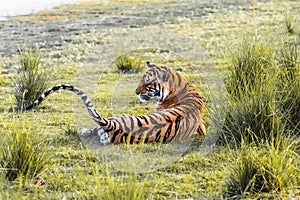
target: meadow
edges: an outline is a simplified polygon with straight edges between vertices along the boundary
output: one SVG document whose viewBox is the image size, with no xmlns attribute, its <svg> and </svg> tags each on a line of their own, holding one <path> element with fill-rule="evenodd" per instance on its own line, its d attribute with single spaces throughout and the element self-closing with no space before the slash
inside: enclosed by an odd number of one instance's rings
<svg viewBox="0 0 300 200">
<path fill-rule="evenodd" d="M 171 0 L 166 1 L 132 0 L 112 0 L 103 2 L 94 1 L 56 7 L 52 10 L 24 16 L 16 16 L 0 23 L 0 145 L 0 199 L 212 199 L 300 199 L 300 17 L 300 1 L 249 1 L 221 0 L 207 1 Z M 100 146 L 77 136 L 81 129 L 95 127 L 95 123 L 91 120 L 79 98 L 70 92 L 62 91 L 52 94 L 35 111 L 24 111 L 24 106 L 29 104 L 49 87 L 63 83 L 76 85 L 89 95 L 98 110 L 105 118 L 128 113 L 135 115 L 147 114 L 154 110 L 154 103 L 144 104 L 139 101 L 134 92 L 139 78 L 145 70 L 146 60 L 173 68 L 193 83 L 203 96 L 205 104 L 204 119 L 209 136 L 170 144 L 148 144 Z"/>
</svg>

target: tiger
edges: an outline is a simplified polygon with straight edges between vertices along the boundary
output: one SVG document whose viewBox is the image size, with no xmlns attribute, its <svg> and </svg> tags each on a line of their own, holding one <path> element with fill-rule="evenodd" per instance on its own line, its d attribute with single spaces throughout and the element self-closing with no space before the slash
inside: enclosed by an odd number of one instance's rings
<svg viewBox="0 0 300 200">
<path fill-rule="evenodd" d="M 204 106 L 203 100 L 199 93 L 194 86 L 176 71 L 164 66 L 158 66 L 148 61 L 146 63 L 147 70 L 140 79 L 135 92 L 141 102 L 148 102 L 153 99 L 156 103 L 156 111 L 147 115 L 135 116 L 127 114 L 115 117 L 105 118 L 100 115 L 95 108 L 92 102 L 86 94 L 78 88 L 74 86 L 66 84 L 58 85 L 51 88 L 44 93 L 30 105 L 26 107 L 26 110 L 31 110 L 42 102 L 50 94 L 58 90 L 68 90 L 74 93 L 80 97 L 92 119 L 98 124 L 94 129 L 85 129 L 81 134 L 87 134 L 96 133 L 100 144 L 107 145 L 107 144 L 134 143 L 153 143 L 157 142 L 166 143 L 173 141 L 180 141 L 192 136 L 199 135 L 206 136 L 206 131 L 202 117 Z"/>
</svg>

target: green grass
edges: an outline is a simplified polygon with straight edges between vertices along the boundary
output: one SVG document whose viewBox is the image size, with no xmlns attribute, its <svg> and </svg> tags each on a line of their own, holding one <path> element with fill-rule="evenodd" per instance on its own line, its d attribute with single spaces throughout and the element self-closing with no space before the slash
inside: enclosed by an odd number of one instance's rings
<svg viewBox="0 0 300 200">
<path fill-rule="evenodd" d="M 281 52 L 280 56 L 279 65 L 281 73 L 278 79 L 278 87 L 281 94 L 282 98 L 279 99 L 279 103 L 285 118 L 286 122 L 286 128 L 292 132 L 295 135 L 299 136 L 300 129 L 300 125 L 299 121 L 300 117 L 300 92 L 300 52 L 299 47 L 293 44 L 284 48 Z"/>
<path fill-rule="evenodd" d="M 22 50 L 21 62 L 17 53 L 0 57 L 0 158 L 1 162 L 0 177 L 0 199 L 103 199 L 296 199 L 300 197 L 299 119 L 300 91 L 298 18 L 292 17 L 299 13 L 300 3 L 295 1 L 256 2 L 254 10 L 251 3 L 241 1 L 241 5 L 228 8 L 222 4 L 211 4 L 208 0 L 207 15 L 190 17 L 174 16 L 163 23 L 156 24 L 164 12 L 181 1 L 171 1 L 167 4 L 162 1 L 112 1 L 105 3 L 90 2 L 60 7 L 54 10 L 32 15 L 12 18 L 17 21 L 21 19 L 22 23 L 33 23 L 39 20 L 50 20 L 53 24 L 67 20 L 71 23 L 80 18 L 91 22 L 95 16 L 100 19 L 119 16 L 147 20 L 140 17 L 140 13 L 154 17 L 154 22 L 138 44 L 156 37 L 150 29 L 169 30 L 186 36 L 207 52 L 196 60 L 186 60 L 178 48 L 176 53 L 172 51 L 172 44 L 179 42 L 178 46 L 191 47 L 179 36 L 179 40 L 169 39 L 168 30 L 157 36 L 158 41 L 166 41 L 167 45 L 159 49 L 154 40 L 141 48 L 123 49 L 129 32 L 144 32 L 143 26 L 108 27 L 70 36 L 63 36 L 61 44 L 46 50 L 45 48 Z M 115 63 L 124 50 L 126 54 L 119 62 L 130 66 L 143 66 L 146 60 L 170 66 L 179 71 L 204 94 L 205 108 L 204 119 L 213 119 L 220 109 L 226 108 L 225 125 L 221 131 L 223 136 L 215 146 L 208 148 L 201 147 L 201 140 L 196 140 L 191 143 L 164 145 L 151 144 L 110 146 L 93 149 L 78 139 L 77 132 L 82 128 L 95 126 L 78 97 L 64 91 L 53 94 L 34 112 L 13 113 L 5 111 L 16 104 L 14 82 L 26 83 L 34 77 L 22 76 L 17 70 L 25 71 L 31 66 L 38 66 L 39 72 L 44 72 L 43 66 L 50 66 L 50 86 L 62 83 L 70 83 L 80 87 L 94 100 L 97 110 L 106 117 L 129 113 L 136 115 L 152 112 L 154 104 L 141 104 L 133 93 L 144 67 L 131 74 L 119 73 Z M 227 100 L 221 101 L 222 105 L 211 108 L 210 95 L 219 93 L 209 90 L 212 85 L 206 85 L 200 72 L 207 69 L 214 75 L 221 73 L 225 81 Z M 40 88 L 42 79 L 36 79 L 31 83 Z M 19 99 L 25 99 L 24 89 L 18 93 Z M 214 123 L 206 121 L 207 128 L 212 131 Z M 195 65 L 202 67 L 195 71 Z M 219 82 L 211 82 L 218 87 Z M 124 41 L 123 45 L 115 41 Z M 40 90 L 32 86 L 33 91 Z"/>
<path fill-rule="evenodd" d="M 48 162 L 47 147 L 48 144 L 44 137 L 37 139 L 37 135 L 40 130 L 36 129 L 21 119 L 17 120 L 13 118 L 10 122 L 2 124 L 6 130 L 2 132 L 4 132 L 5 143 L 3 148 L 1 148 L 1 172 L 5 177 L 9 181 L 24 185 L 32 184 L 32 185 L 40 183 L 38 180 L 39 176 L 45 169 Z"/>
<path fill-rule="evenodd" d="M 145 186 L 146 181 L 139 182 L 139 179 L 148 179 L 146 178 L 139 178 L 137 173 L 128 173 L 120 174 L 116 177 L 113 177 L 116 175 L 111 174 L 110 170 L 108 168 L 106 171 L 105 183 L 104 187 L 100 187 L 101 185 L 101 181 L 99 181 L 100 176 L 99 175 L 99 169 L 97 165 L 93 165 L 95 166 L 91 166 L 93 170 L 93 175 L 98 178 L 95 179 L 98 186 L 94 188 L 93 192 L 97 199 L 115 199 L 134 200 L 145 199 L 146 195 L 147 197 L 146 184 Z"/>
<path fill-rule="evenodd" d="M 143 64 L 139 61 L 134 58 L 131 57 L 127 55 L 120 55 L 114 62 L 119 72 L 124 73 L 133 73 L 140 72 Z"/>
<path fill-rule="evenodd" d="M 224 133 L 225 137 L 228 136 L 227 140 L 236 139 L 240 142 L 242 137 L 247 137 L 248 142 L 259 142 L 263 140 L 269 141 L 279 135 L 298 134 L 299 114 L 299 92 L 300 94 L 299 79 L 300 75 L 299 56 L 298 47 L 293 46 L 287 47 L 282 44 L 274 42 L 273 44 L 254 41 L 250 37 L 242 41 L 241 46 L 236 49 L 229 57 L 231 57 L 228 77 L 226 82 L 226 86 L 229 96 L 228 114 L 225 120 Z"/>
<path fill-rule="evenodd" d="M 297 34 L 297 31 L 300 31 L 296 29 L 300 28 L 298 27 L 297 26 L 297 17 L 289 14 L 286 14 L 285 19 L 285 23 L 286 29 L 289 34 Z"/>
<path fill-rule="evenodd" d="M 45 73 L 45 69 L 41 69 L 41 53 L 37 47 L 33 48 L 29 48 L 25 47 L 24 49 L 19 49 L 20 57 L 20 65 L 17 76 L 14 81 L 15 90 L 16 106 L 16 110 L 21 110 L 31 104 L 35 100 L 48 88 L 48 84 L 49 78 Z"/>
<path fill-rule="evenodd" d="M 231 174 L 227 181 L 227 189 L 224 194 L 225 197 L 233 199 L 238 199 L 242 197 L 252 196 L 256 196 L 256 198 L 262 198 L 271 194 L 278 195 L 291 192 L 292 194 L 297 189 L 297 185 L 299 182 L 299 177 L 294 175 L 299 173 L 299 162 L 296 160 L 300 157 L 297 153 L 299 144 L 299 140 L 297 141 L 293 138 L 285 138 L 281 137 L 279 138 L 274 138 L 272 142 L 266 144 L 259 148 L 256 146 L 251 146 L 243 144 L 241 149 L 238 151 L 232 151 L 232 155 L 235 156 L 230 159 L 235 163 L 230 170 Z"/>
</svg>

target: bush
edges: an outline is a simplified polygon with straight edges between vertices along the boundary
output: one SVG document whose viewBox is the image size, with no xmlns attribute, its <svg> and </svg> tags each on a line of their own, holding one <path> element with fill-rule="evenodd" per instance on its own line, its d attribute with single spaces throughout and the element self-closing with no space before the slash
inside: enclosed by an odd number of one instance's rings
<svg viewBox="0 0 300 200">
<path fill-rule="evenodd" d="M 24 48 L 23 50 L 19 50 L 20 54 L 20 68 L 17 76 L 14 81 L 15 91 L 15 97 L 17 101 L 17 110 L 19 111 L 23 109 L 32 103 L 48 88 L 49 80 L 45 72 L 40 69 L 41 54 L 37 47 L 32 49 Z"/>
<path fill-rule="evenodd" d="M 224 197 L 228 198 L 229 197 L 232 199 L 240 199 L 242 194 L 243 195 L 246 193 L 251 191 L 255 193 L 259 191 L 262 186 L 254 183 L 257 182 L 257 174 L 258 176 L 259 169 L 255 162 L 255 158 L 253 156 L 253 151 L 243 149 L 239 152 L 237 154 L 234 161 L 235 165 L 231 166 L 230 170 L 231 174 L 229 178 L 226 182 L 227 189 L 224 193 Z"/>
</svg>

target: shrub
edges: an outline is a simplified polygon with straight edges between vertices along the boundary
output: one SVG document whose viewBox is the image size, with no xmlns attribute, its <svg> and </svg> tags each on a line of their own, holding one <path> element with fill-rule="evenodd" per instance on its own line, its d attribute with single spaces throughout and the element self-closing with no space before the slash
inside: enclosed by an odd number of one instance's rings
<svg viewBox="0 0 300 200">
<path fill-rule="evenodd" d="M 15 91 L 15 97 L 17 101 L 17 111 L 21 110 L 29 105 L 35 101 L 47 88 L 49 83 L 49 79 L 45 73 L 45 72 L 40 69 L 41 54 L 37 47 L 32 49 L 26 48 L 20 51 L 20 67 L 17 76 L 14 81 Z"/>
<path fill-rule="evenodd" d="M 259 143 L 260 141 L 269 140 L 281 133 L 285 129 L 281 126 L 282 124 L 282 117 L 281 113 L 278 113 L 275 106 L 270 104 L 270 102 L 274 101 L 274 94 L 270 94 L 265 92 L 258 94 L 253 94 L 253 96 L 240 98 L 241 99 L 231 99 L 227 108 L 227 113 L 224 126 L 223 133 L 223 137 L 226 137 L 228 142 L 240 143 L 243 137 L 248 143 L 254 142 Z"/>
</svg>

